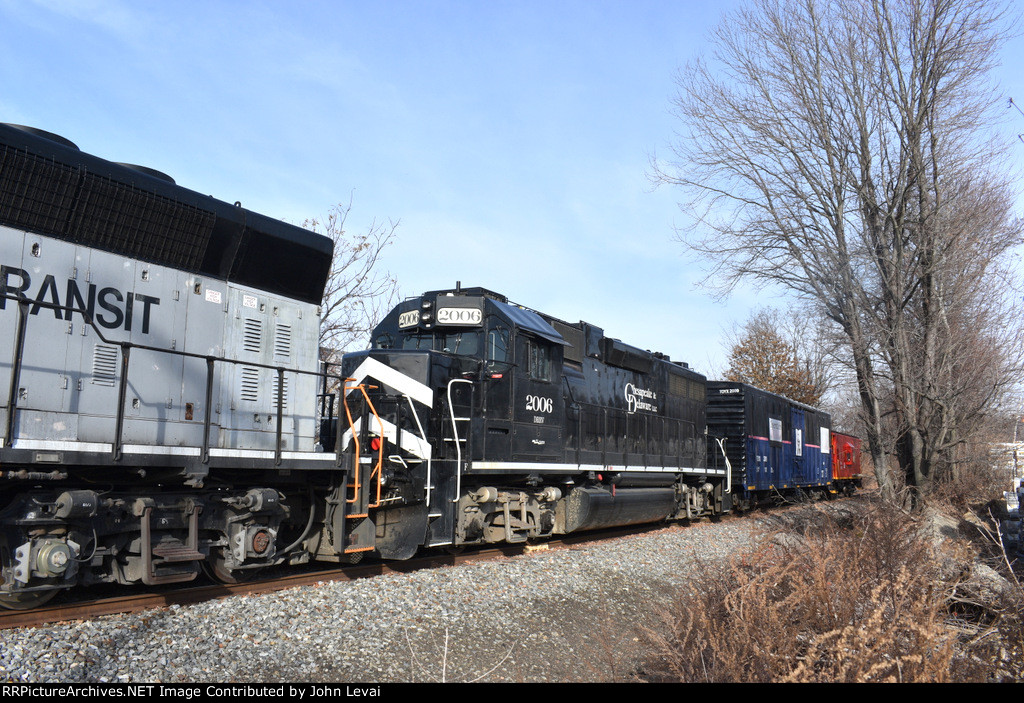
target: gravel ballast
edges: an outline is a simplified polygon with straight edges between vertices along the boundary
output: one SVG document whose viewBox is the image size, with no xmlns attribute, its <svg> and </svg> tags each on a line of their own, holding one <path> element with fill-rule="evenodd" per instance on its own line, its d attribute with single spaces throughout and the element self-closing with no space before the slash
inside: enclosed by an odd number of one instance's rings
<svg viewBox="0 0 1024 703">
<path fill-rule="evenodd" d="M 638 629 L 662 611 L 673 593 L 685 587 L 695 573 L 750 548 L 759 533 L 757 517 L 713 523 L 707 521 L 584 546 L 537 551 L 515 557 L 345 582 L 326 582 L 267 595 L 233 597 L 191 606 L 182 606 L 42 627 L 0 631 L 0 680 L 37 683 L 104 682 L 386 682 L 465 681 L 564 682 L 618 680 L 628 675 L 639 651 Z"/>
</svg>

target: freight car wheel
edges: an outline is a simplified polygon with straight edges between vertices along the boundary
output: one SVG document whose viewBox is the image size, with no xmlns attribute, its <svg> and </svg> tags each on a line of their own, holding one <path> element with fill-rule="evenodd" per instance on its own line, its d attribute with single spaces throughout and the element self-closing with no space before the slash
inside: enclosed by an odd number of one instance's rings
<svg viewBox="0 0 1024 703">
<path fill-rule="evenodd" d="M 0 595 L 0 608 L 12 610 L 29 610 L 40 606 L 49 601 L 57 595 L 59 589 L 51 589 L 53 590 L 38 591 L 10 594 L 4 593 Z"/>
</svg>

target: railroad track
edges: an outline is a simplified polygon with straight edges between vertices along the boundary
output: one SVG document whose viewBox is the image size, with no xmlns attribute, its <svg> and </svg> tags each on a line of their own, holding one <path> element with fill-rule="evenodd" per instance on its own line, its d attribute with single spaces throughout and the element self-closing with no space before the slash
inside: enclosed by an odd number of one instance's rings
<svg viewBox="0 0 1024 703">
<path fill-rule="evenodd" d="M 129 613 L 178 605 L 189 605 L 233 596 L 263 594 L 325 582 L 353 580 L 387 574 L 398 574 L 483 560 L 522 555 L 529 551 L 573 547 L 663 529 L 678 529 L 679 525 L 654 524 L 640 529 L 624 527 L 589 532 L 581 535 L 568 535 L 540 543 L 498 546 L 469 550 L 457 554 L 434 553 L 404 561 L 376 562 L 315 570 L 234 584 L 212 583 L 138 593 L 136 587 L 124 587 L 134 592 L 127 595 L 117 595 L 63 603 L 53 603 L 31 610 L 0 610 L 0 630 L 40 626 L 51 623 L 90 619 L 106 615 Z"/>
</svg>

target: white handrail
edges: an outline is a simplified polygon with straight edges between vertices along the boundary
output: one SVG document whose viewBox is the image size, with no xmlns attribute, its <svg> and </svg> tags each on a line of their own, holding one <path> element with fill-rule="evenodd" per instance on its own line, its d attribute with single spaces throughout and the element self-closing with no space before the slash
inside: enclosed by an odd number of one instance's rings
<svg viewBox="0 0 1024 703">
<path fill-rule="evenodd" d="M 452 386 L 456 383 L 464 383 L 473 384 L 469 379 L 453 379 L 448 382 L 447 391 L 448 406 L 453 432 L 454 442 L 457 454 L 457 462 L 456 487 L 455 496 L 452 500 L 453 503 L 458 503 L 461 493 L 461 444 L 456 423 L 451 394 Z"/>
<path fill-rule="evenodd" d="M 725 439 L 716 437 L 715 440 L 721 450 L 726 466 L 727 474 L 727 478 L 725 490 L 726 494 L 731 493 L 731 475 L 732 471 L 731 464 L 727 456 L 725 448 Z"/>
<path fill-rule="evenodd" d="M 427 454 L 426 459 L 427 463 L 426 486 L 426 501 L 428 507 L 430 504 L 432 484 L 432 469 L 431 456 L 432 452 L 424 451 Z M 404 396 L 408 403 L 420 434 L 419 438 L 425 445 L 429 445 L 429 443 L 411 398 L 408 395 Z"/>
</svg>

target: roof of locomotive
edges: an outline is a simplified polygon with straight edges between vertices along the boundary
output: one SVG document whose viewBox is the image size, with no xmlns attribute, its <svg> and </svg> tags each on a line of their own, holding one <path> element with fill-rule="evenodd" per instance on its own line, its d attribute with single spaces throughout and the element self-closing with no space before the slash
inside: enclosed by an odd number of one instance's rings
<svg viewBox="0 0 1024 703">
<path fill-rule="evenodd" d="M 572 346 L 542 315 L 531 309 L 508 302 L 506 297 L 484 288 L 462 288 L 458 286 L 453 289 L 445 289 L 426 292 L 422 295 L 408 298 L 397 305 L 382 321 L 378 327 L 388 327 L 398 324 L 398 316 L 403 313 L 418 309 L 428 301 L 430 305 L 436 304 L 438 310 L 443 310 L 442 305 L 447 304 L 452 309 L 480 309 L 480 318 L 470 325 L 479 325 L 484 309 L 488 309 L 488 314 L 495 314 L 517 328 L 558 344 Z M 414 324 L 407 326 L 401 325 L 407 329 L 418 328 L 429 330 L 436 327 L 443 328 L 455 323 L 443 323 L 434 318 L 430 318 L 417 316 Z"/>
<path fill-rule="evenodd" d="M 314 304 L 320 304 L 333 256 L 333 243 L 330 238 L 178 186 L 170 178 L 153 169 L 111 162 L 83 152 L 67 139 L 39 130 L 0 122 L 0 224 L 240 284 Z"/>
<path fill-rule="evenodd" d="M 482 301 L 483 305 L 518 328 L 563 346 L 568 359 L 581 363 L 585 356 L 596 356 L 613 365 L 649 373 L 654 362 L 667 363 L 677 373 L 683 373 L 704 379 L 703 375 L 693 370 L 684 362 L 674 362 L 666 355 L 633 347 L 616 339 L 604 337 L 603 329 L 586 322 L 570 323 L 521 305 L 510 302 L 506 296 L 482 287 L 463 288 L 458 282 L 455 287 L 430 291 L 408 298 L 397 305 L 378 325 L 378 329 L 391 328 L 398 324 L 400 314 L 418 309 L 424 300 L 436 302 L 439 308 L 441 302 L 474 299 Z M 434 323 L 430 323 L 422 329 L 435 329 Z M 417 324 L 405 329 L 421 327 L 417 317 Z"/>
</svg>

